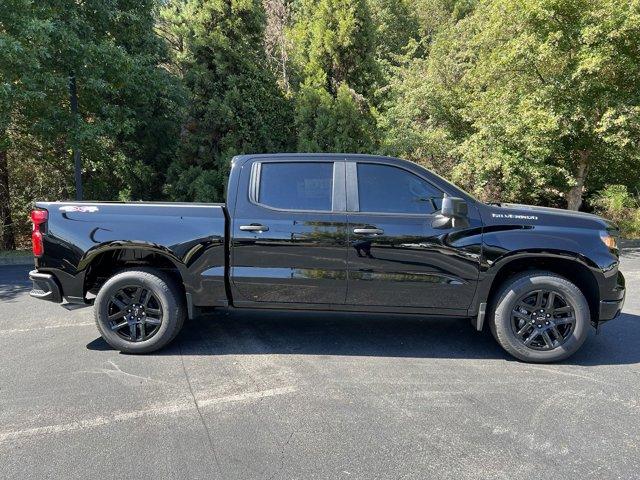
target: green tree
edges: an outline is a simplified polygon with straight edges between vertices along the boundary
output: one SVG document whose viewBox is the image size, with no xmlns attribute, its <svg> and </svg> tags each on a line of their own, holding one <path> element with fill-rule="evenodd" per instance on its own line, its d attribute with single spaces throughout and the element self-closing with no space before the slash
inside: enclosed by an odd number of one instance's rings
<svg viewBox="0 0 640 480">
<path fill-rule="evenodd" d="M 533 187 L 537 191 L 554 190 L 561 192 L 569 209 L 580 209 L 590 173 L 624 163 L 637 166 L 630 171 L 638 176 L 638 127 L 640 123 L 640 3 L 633 1 L 606 0 L 596 1 L 540 0 L 535 2 L 512 1 L 491 2 L 476 16 L 477 33 L 471 45 L 479 56 L 467 79 L 472 97 L 469 117 L 476 131 L 460 149 L 472 172 L 479 171 L 478 180 L 484 181 L 483 170 L 493 176 L 490 168 L 477 168 L 492 158 L 499 158 L 505 172 L 512 172 L 521 179 L 511 188 Z"/>
<path fill-rule="evenodd" d="M 6 158 L 8 175 L 0 179 L 2 193 L 11 197 L 0 200 L 4 208 L 11 204 L 14 219 L 23 232 L 26 226 L 26 213 L 34 199 L 52 199 L 68 197 L 73 193 L 70 150 L 77 147 L 81 150 L 86 197 L 100 199 L 149 198 L 160 194 L 164 171 L 178 140 L 181 95 L 179 86 L 160 64 L 166 60 L 166 48 L 153 31 L 153 0 L 108 2 L 90 0 L 79 4 L 71 0 L 53 0 L 45 2 L 26 0 L 6 0 L 0 14 L 0 106 L 2 122 L 0 126 L 0 172 L 5 167 L 1 160 Z M 79 115 L 75 118 L 70 114 L 68 84 L 71 74 L 76 77 L 80 107 Z M 6 226 L 8 217 L 3 213 L 2 223 Z M 5 247 L 12 247 L 11 242 L 3 242 Z M 5 227 L 2 232 L 12 232 Z"/>
<path fill-rule="evenodd" d="M 500 197 L 505 200 L 532 201 L 564 204 L 573 209 L 580 209 L 585 189 L 595 190 L 605 183 L 613 183 L 612 174 L 637 185 L 639 174 L 638 138 L 640 89 L 640 3 L 633 0 L 487 0 L 479 2 L 471 15 L 452 23 L 436 36 L 427 62 L 412 64 L 415 70 L 406 75 L 407 83 L 423 77 L 422 96 L 410 92 L 410 82 L 396 88 L 398 106 L 388 120 L 393 135 L 387 144 L 396 145 L 395 139 L 410 139 L 406 143 L 412 152 L 437 151 L 440 158 L 453 158 L 453 178 L 485 197 Z M 417 119 L 425 127 L 421 132 L 411 127 L 411 119 Z"/>
<path fill-rule="evenodd" d="M 379 122 L 383 137 L 381 149 L 382 153 L 403 157 L 423 165 L 451 178 L 453 169 L 459 164 L 459 155 L 455 150 L 472 132 L 471 126 L 463 114 L 465 103 L 465 91 L 461 81 L 468 67 L 470 58 L 453 54 L 453 47 L 464 44 L 469 33 L 465 26 L 469 21 L 465 19 L 472 10 L 470 2 L 444 0 L 438 1 L 416 0 L 415 7 L 420 22 L 420 40 L 414 52 L 408 52 L 402 63 L 394 67 L 387 88 L 387 97 Z"/>
<path fill-rule="evenodd" d="M 220 201 L 224 199 L 224 191 L 231 159 L 235 154 L 273 152 L 287 150 L 293 142 L 293 112 L 290 104 L 279 89 L 274 75 L 267 62 L 263 42 L 265 15 L 259 0 L 190 0 L 185 2 L 169 3 L 164 10 L 164 19 L 173 25 L 174 32 L 178 31 L 183 50 L 180 69 L 185 72 L 184 80 L 190 96 L 189 112 L 184 128 L 179 157 L 170 167 L 167 191 L 174 199 L 203 201 Z"/>
<path fill-rule="evenodd" d="M 374 107 L 371 100 L 381 78 L 379 66 L 376 61 L 375 30 L 366 0 L 321 0 L 317 2 L 306 0 L 299 4 L 295 16 L 295 24 L 291 32 L 294 45 L 293 62 L 297 69 L 298 83 L 295 96 L 296 112 L 295 118 L 298 135 L 298 151 L 345 151 L 364 152 L 373 150 L 377 139 Z"/>
<path fill-rule="evenodd" d="M 381 64 L 384 71 L 390 73 L 390 67 L 399 65 L 402 61 L 405 54 L 415 49 L 415 44 L 420 41 L 420 23 L 414 4 L 409 0 L 369 0 L 372 19 L 375 29 L 376 55 L 377 61 Z"/>
</svg>

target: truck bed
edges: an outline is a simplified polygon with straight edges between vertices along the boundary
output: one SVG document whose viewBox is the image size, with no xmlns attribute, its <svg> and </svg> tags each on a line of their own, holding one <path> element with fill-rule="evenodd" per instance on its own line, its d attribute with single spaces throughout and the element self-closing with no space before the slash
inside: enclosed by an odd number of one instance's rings
<svg viewBox="0 0 640 480">
<path fill-rule="evenodd" d="M 225 251 L 225 237 L 227 218 L 225 204 L 217 203 L 122 202 L 37 202 L 35 206 L 48 212 L 44 242 L 45 255 L 35 260 L 38 271 L 54 273 L 58 278 L 65 278 L 66 291 L 61 294 L 70 302 L 84 302 L 87 285 L 95 281 L 101 263 L 119 261 L 123 259 L 138 261 L 142 265 L 161 256 L 169 259 L 172 264 L 166 266 L 178 270 L 184 279 L 194 286 L 195 296 L 207 297 L 191 299 L 206 304 L 226 304 L 224 285 Z"/>
</svg>

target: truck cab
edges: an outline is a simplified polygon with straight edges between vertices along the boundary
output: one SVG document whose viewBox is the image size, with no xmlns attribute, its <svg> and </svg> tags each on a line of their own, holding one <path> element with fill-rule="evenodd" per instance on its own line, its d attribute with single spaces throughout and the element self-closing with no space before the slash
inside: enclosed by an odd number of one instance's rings
<svg viewBox="0 0 640 480">
<path fill-rule="evenodd" d="M 234 204 L 228 206 L 231 220 L 230 277 L 234 306 L 277 306 L 284 303 L 291 307 L 375 311 L 400 311 L 426 314 L 466 316 L 475 292 L 480 268 L 482 229 L 480 213 L 471 198 L 416 165 L 384 157 L 323 155 L 238 157 L 230 181 L 230 197 L 236 196 Z M 454 198 L 467 197 L 468 211 L 464 219 L 464 229 L 453 221 L 438 222 L 444 195 Z"/>
</svg>

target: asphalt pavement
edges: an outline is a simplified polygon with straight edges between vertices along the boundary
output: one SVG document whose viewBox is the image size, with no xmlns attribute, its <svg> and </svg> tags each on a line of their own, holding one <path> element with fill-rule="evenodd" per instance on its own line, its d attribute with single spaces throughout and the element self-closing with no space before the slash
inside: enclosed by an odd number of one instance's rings
<svg viewBox="0 0 640 480">
<path fill-rule="evenodd" d="M 91 308 L 71 309 L 29 298 L 28 266 L 0 266 L 0 474 L 1 478 L 270 479 L 561 479 L 640 479 L 640 251 L 636 249 L 623 256 L 622 267 L 628 282 L 627 302 L 622 316 L 591 336 L 577 354 L 563 364 L 533 365 L 518 362 L 505 355 L 488 332 L 475 333 L 467 321 L 422 319 L 408 316 L 274 312 L 221 311 L 209 317 L 188 322 L 174 344 L 159 353 L 143 356 L 124 355 L 110 349 L 97 333 Z"/>
</svg>

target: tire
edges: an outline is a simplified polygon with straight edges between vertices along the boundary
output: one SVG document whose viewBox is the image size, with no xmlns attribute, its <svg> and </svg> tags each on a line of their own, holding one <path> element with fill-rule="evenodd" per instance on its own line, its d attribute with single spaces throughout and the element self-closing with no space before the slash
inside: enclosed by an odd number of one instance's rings
<svg viewBox="0 0 640 480">
<path fill-rule="evenodd" d="M 516 358 L 525 362 L 540 363 L 556 362 L 566 359 L 578 350 L 587 338 L 590 322 L 590 311 L 586 298 L 577 286 L 561 276 L 545 271 L 535 271 L 519 274 L 507 280 L 497 293 L 490 314 L 490 327 L 493 335 L 502 348 Z M 550 300 L 554 305 L 548 305 Z"/>
<path fill-rule="evenodd" d="M 186 314 L 183 296 L 174 281 L 168 276 L 156 270 L 144 268 L 136 268 L 118 273 L 107 280 L 97 294 L 94 305 L 94 311 L 97 328 L 105 341 L 115 349 L 125 353 L 150 353 L 163 347 L 173 340 L 183 326 Z"/>
</svg>

